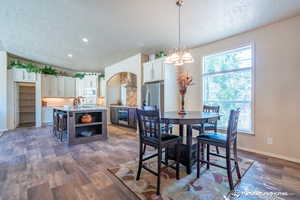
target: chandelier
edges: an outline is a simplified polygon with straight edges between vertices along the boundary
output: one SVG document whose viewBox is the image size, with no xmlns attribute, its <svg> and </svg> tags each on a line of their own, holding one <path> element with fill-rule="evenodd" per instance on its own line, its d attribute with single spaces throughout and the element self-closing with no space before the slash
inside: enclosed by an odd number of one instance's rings
<svg viewBox="0 0 300 200">
<path fill-rule="evenodd" d="M 173 64 L 176 66 L 180 66 L 187 63 L 193 63 L 194 61 L 194 60 L 191 54 L 188 50 L 188 49 L 182 47 L 181 44 L 181 9 L 184 3 L 184 1 L 182 0 L 177 0 L 176 3 L 176 4 L 178 7 L 179 13 L 179 17 L 178 22 L 179 20 L 178 27 L 179 34 L 178 37 L 178 47 L 174 49 L 169 52 L 165 61 L 166 64 Z"/>
</svg>

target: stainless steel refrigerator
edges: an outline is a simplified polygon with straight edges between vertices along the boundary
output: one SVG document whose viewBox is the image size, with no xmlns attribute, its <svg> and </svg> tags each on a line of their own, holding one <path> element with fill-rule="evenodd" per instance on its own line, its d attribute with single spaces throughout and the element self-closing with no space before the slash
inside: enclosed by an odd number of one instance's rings
<svg viewBox="0 0 300 200">
<path fill-rule="evenodd" d="M 146 83 L 142 88 L 142 101 L 144 105 L 155 106 L 157 106 L 161 112 L 164 112 L 164 87 L 163 82 L 156 82 L 154 83 Z"/>
</svg>

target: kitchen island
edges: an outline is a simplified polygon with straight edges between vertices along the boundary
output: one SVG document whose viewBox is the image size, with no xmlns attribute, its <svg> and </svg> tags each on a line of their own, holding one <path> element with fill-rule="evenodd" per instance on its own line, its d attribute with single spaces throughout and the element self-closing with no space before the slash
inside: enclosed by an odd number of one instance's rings
<svg viewBox="0 0 300 200">
<path fill-rule="evenodd" d="M 64 116 L 65 123 L 65 127 L 67 134 L 67 143 L 72 145 L 73 144 L 81 144 L 95 141 L 100 140 L 107 140 L 107 110 L 105 107 L 93 106 L 89 106 L 83 105 L 85 106 L 67 107 L 54 107 L 53 113 L 53 117 L 54 129 L 58 129 L 61 124 L 59 124 L 58 116 Z"/>
</svg>

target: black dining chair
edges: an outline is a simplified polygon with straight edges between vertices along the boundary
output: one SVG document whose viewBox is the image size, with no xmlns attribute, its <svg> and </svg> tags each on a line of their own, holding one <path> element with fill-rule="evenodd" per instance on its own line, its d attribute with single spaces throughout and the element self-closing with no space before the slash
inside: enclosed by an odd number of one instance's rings
<svg viewBox="0 0 300 200">
<path fill-rule="evenodd" d="M 167 121 L 164 121 L 164 123 L 161 123 L 161 132 L 169 134 L 172 134 L 173 132 L 173 125 L 168 123 Z M 144 105 L 143 104 L 142 109 L 148 111 L 153 111 L 158 110 L 158 109 L 156 105 L 152 106 L 148 105 Z M 144 145 L 143 151 L 145 154 L 146 150 L 146 145 Z"/>
<path fill-rule="evenodd" d="M 232 176 L 232 172 L 236 169 L 237 176 L 240 181 L 241 177 L 238 161 L 237 150 L 237 131 L 239 115 L 240 112 L 238 108 L 237 110 L 231 110 L 229 119 L 228 124 L 227 135 L 222 133 L 208 133 L 202 134 L 197 137 L 198 141 L 197 146 L 197 179 L 200 175 L 200 163 L 206 163 L 208 170 L 211 165 L 222 168 L 227 170 L 228 181 L 231 191 L 234 188 Z M 226 159 L 226 167 L 210 162 L 210 155 L 220 157 Z M 226 152 L 225 156 L 218 154 L 210 152 L 210 145 L 221 147 L 225 148 Z M 206 161 L 203 157 L 200 148 L 202 144 L 207 144 L 206 157 Z M 234 168 L 231 167 L 231 161 L 234 161 Z M 235 156 L 231 159 L 231 153 Z M 233 152 L 231 152 L 231 147 L 233 147 Z"/>
<path fill-rule="evenodd" d="M 161 168 L 162 158 L 162 151 L 169 145 L 175 145 L 176 156 L 175 160 L 176 166 L 176 178 L 179 179 L 179 144 L 181 141 L 181 137 L 175 135 L 162 133 L 160 128 L 161 122 L 158 108 L 155 110 L 147 110 L 137 109 L 136 112 L 138 120 L 139 134 L 140 143 L 139 156 L 139 163 L 137 175 L 136 180 L 139 180 L 142 168 L 157 176 L 157 188 L 156 192 L 158 196 L 160 193 Z M 157 172 L 149 168 L 143 164 L 143 162 L 156 156 L 158 157 L 157 162 Z M 143 149 L 143 145 L 148 145 L 154 147 L 158 152 L 152 155 L 143 158 L 144 153 Z"/>
<path fill-rule="evenodd" d="M 216 134 L 217 130 L 217 121 L 211 121 L 213 122 L 209 122 L 202 124 L 192 126 L 192 128 L 199 131 L 199 135 L 205 133 L 205 131 L 214 131 Z M 204 105 L 203 108 L 203 112 L 209 112 L 218 113 L 219 115 L 220 106 L 212 106 Z M 219 149 L 220 148 L 216 147 L 216 151 L 219 155 Z"/>
</svg>

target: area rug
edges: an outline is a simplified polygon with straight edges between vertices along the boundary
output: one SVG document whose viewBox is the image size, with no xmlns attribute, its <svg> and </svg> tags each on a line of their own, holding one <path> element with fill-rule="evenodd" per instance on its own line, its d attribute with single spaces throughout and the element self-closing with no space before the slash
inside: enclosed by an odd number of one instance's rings
<svg viewBox="0 0 300 200">
<path fill-rule="evenodd" d="M 107 169 L 116 177 L 130 190 L 134 193 L 142 200 L 217 200 L 226 199 L 230 191 L 228 183 L 227 174 L 226 170 L 211 166 L 208 171 L 204 165 L 201 169 L 201 174 L 198 180 L 196 176 L 196 166 L 193 167 L 193 172 L 189 175 L 187 175 L 183 166 L 180 170 L 180 180 L 176 180 L 175 170 L 171 168 L 163 167 L 163 172 L 161 172 L 161 196 L 156 196 L 156 176 L 143 169 L 141 175 L 140 180 L 136 181 L 136 177 L 138 166 L 138 161 L 134 160 L 120 165 L 119 167 Z M 247 171 L 252 165 L 254 161 L 242 158 L 239 158 L 239 164 L 241 173 L 243 177 Z M 157 167 L 157 162 L 156 157 L 145 162 L 144 163 L 146 166 L 156 171 Z M 225 166 L 225 159 L 220 158 L 211 158 L 211 161 Z M 234 170 L 233 175 L 234 185 L 239 181 Z"/>
</svg>

